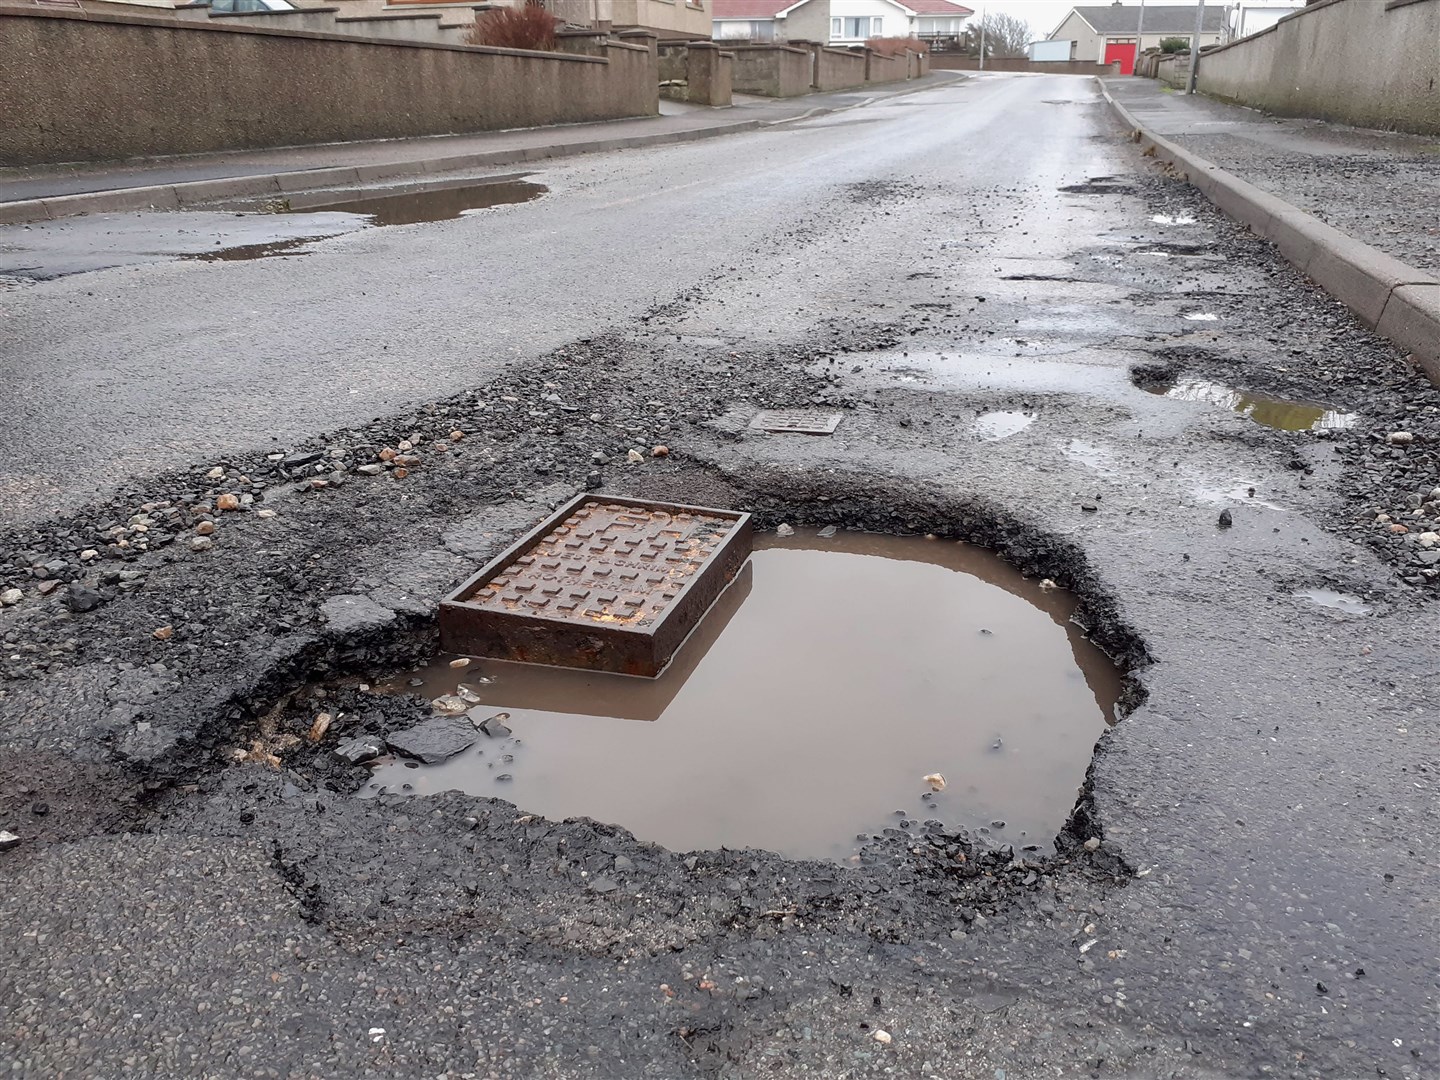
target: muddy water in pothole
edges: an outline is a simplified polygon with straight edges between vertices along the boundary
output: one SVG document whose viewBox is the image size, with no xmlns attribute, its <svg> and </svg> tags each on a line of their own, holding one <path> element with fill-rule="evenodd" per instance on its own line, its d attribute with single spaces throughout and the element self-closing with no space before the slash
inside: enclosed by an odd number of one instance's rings
<svg viewBox="0 0 1440 1080">
<path fill-rule="evenodd" d="M 392 226 L 454 219 L 476 210 L 531 201 L 546 193 L 548 187 L 521 179 L 447 186 L 416 188 L 334 198 L 322 193 L 304 198 L 292 197 L 287 213 L 333 212 L 338 211 L 366 215 L 375 226 Z"/>
<path fill-rule="evenodd" d="M 1229 409 L 1266 426 L 1289 431 L 1349 428 L 1356 422 L 1356 414 L 1343 412 L 1315 403 L 1282 399 L 1240 390 L 1212 381 L 1187 377 L 1171 382 L 1160 382 L 1143 386 L 1148 392 L 1178 400 L 1201 402 Z"/>
<path fill-rule="evenodd" d="M 616 824 L 672 849 L 761 847 L 798 857 L 845 858 L 859 847 L 857 837 L 897 823 L 896 811 L 990 831 L 1003 841 L 1046 849 L 1071 810 L 1097 738 L 1113 715 L 1120 674 L 1070 620 L 1074 598 L 1022 576 L 991 553 L 960 543 L 843 532 L 828 538 L 802 530 L 789 538 L 761 537 L 751 560 L 661 678 L 650 680 L 482 660 L 457 671 L 443 658 L 420 672 L 391 679 L 379 688 L 436 697 L 461 687 L 484 703 L 470 713 L 476 722 L 503 710 L 512 738 L 486 738 L 439 766 L 393 761 L 379 766 L 366 792 L 433 792 L 452 788 L 505 799 L 554 819 L 580 815 Z M 926 775 L 944 775 L 944 790 L 931 795 Z"/>
<path fill-rule="evenodd" d="M 291 235 L 248 244 L 225 244 L 223 238 L 210 250 L 179 253 L 182 259 L 212 262 L 246 261 L 282 256 L 304 256 L 308 245 L 342 234 L 374 227 L 394 226 L 455 219 L 486 208 L 532 201 L 549 191 L 544 185 L 521 180 L 488 181 L 483 183 L 387 189 L 369 194 L 340 196 L 333 192 L 302 193 L 290 197 L 278 210 L 267 204 L 264 212 L 235 215 L 252 230 L 256 223 L 298 221 L 282 230 L 290 234 L 298 228 L 304 235 Z M 254 209 L 256 203 L 241 204 Z"/>
</svg>

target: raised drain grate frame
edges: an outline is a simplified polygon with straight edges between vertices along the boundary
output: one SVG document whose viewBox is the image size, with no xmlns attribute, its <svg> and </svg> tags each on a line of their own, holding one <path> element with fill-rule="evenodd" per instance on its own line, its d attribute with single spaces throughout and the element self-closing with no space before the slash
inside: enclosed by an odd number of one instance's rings
<svg viewBox="0 0 1440 1080">
<path fill-rule="evenodd" d="M 750 514 L 613 496 L 584 494 L 565 505 L 445 598 L 438 609 L 441 648 L 465 655 L 652 677 L 658 675 L 748 558 L 754 541 Z"/>
<path fill-rule="evenodd" d="M 834 434 L 844 414 L 838 412 L 810 409 L 761 410 L 750 422 L 749 428 L 770 433 L 798 433 L 816 435 Z"/>
</svg>

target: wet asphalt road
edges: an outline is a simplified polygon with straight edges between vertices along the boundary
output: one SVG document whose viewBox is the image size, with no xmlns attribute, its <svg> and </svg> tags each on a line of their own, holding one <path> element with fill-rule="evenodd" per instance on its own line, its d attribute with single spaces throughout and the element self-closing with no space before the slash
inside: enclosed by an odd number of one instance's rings
<svg viewBox="0 0 1440 1080">
<path fill-rule="evenodd" d="M 436 463 L 434 488 L 365 488 L 275 499 L 278 533 L 250 520 L 223 527 L 215 561 L 157 560 L 141 593 L 69 620 L 31 600 L 0 615 L 8 652 L 33 632 L 80 639 L 0 697 L 7 786 L 34 785 L 0 820 L 28 843 L 0 855 L 0 1054 L 15 1075 L 474 1076 L 1417 1077 L 1437 1074 L 1436 681 L 1440 666 L 1434 602 L 1334 530 L 1342 471 L 1325 439 L 1272 432 L 1223 409 L 1145 394 L 1128 371 L 1155 362 L 1292 383 L 1310 362 L 1379 370 L 1400 360 L 1184 188 L 1158 179 L 1111 126 L 1089 79 L 989 77 L 892 103 L 708 144 L 587 159 L 538 173 L 551 196 L 458 222 L 353 233 L 290 259 L 228 264 L 158 263 L 67 277 L 6 292 L 2 503 L 12 521 L 35 520 L 158 473 L 292 442 L 471 388 L 534 407 L 536 437 L 497 434 L 484 443 L 496 485 L 477 505 L 444 502 L 440 487 L 466 491 L 477 461 Z M 358 807 L 306 768 L 222 767 L 220 752 L 142 810 L 105 820 L 95 807 L 129 788 L 110 758 L 161 764 L 190 738 L 226 749 L 223 687 L 239 684 L 253 716 L 293 683 L 264 674 L 297 652 L 293 615 L 333 593 L 366 593 L 404 615 L 472 566 L 478 535 L 509 536 L 538 515 L 537 488 L 554 501 L 583 483 L 590 456 L 663 436 L 675 461 L 606 469 L 606 487 L 754 507 L 764 523 L 804 520 L 975 536 L 1077 587 L 1096 637 L 1137 660 L 1131 713 L 1099 743 L 1075 839 L 1105 839 L 1095 873 L 1080 851 L 1030 885 L 957 884 L 902 868 L 850 872 L 741 853 L 682 859 L 582 823 L 551 827 L 483 799 Z M 806 403 L 802 393 L 847 408 L 840 431 L 826 439 L 738 437 L 746 404 Z M 529 376 L 622 425 L 570 438 Z M 310 559 L 319 568 L 268 609 L 237 584 Z M 1034 411 L 1034 424 L 998 442 L 975 436 L 976 415 L 995 408 Z M 1374 613 L 1346 616 L 1293 595 L 1318 584 L 1364 595 Z M 149 628 L 182 616 L 196 624 L 190 652 L 157 653 Z M 1350 407 L 1384 430 L 1404 403 L 1358 394 Z M 373 643 L 375 625 L 325 631 Z M 43 819 L 20 816 L 39 797 L 52 805 Z"/>
</svg>

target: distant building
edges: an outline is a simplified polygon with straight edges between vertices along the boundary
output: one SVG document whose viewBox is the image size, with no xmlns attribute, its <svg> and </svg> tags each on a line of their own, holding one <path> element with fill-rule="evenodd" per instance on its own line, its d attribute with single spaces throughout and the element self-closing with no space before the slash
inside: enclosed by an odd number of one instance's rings
<svg viewBox="0 0 1440 1080">
<path fill-rule="evenodd" d="M 1076 6 L 1046 39 L 1071 41 L 1071 60 L 1108 64 L 1119 60 L 1122 74 L 1133 74 L 1137 48 L 1137 30 L 1141 16 L 1141 7 L 1137 4 L 1116 4 Z M 1143 41 L 1139 42 L 1140 51 L 1159 46 L 1162 39 L 1172 37 L 1190 37 L 1194 30 L 1198 5 L 1160 5 L 1145 3 L 1143 10 Z M 1226 24 L 1224 4 L 1212 2 L 1205 4 L 1200 46 L 1221 44 Z"/>
<path fill-rule="evenodd" d="M 916 37 L 936 44 L 960 38 L 964 22 L 974 11 L 950 0 L 758 0 L 712 0 L 713 37 L 717 40 L 746 40 L 760 42 L 796 40 L 817 41 L 833 45 L 858 45 L 873 37 Z"/>
<path fill-rule="evenodd" d="M 1028 58 L 1033 62 L 1056 61 L 1067 61 L 1071 59 L 1071 54 L 1074 43 L 1067 40 L 1041 40 L 1028 43 L 1026 53 Z"/>
<path fill-rule="evenodd" d="M 1225 5 L 1226 18 L 1223 39 L 1225 43 L 1262 31 L 1274 25 L 1284 17 L 1305 7 L 1305 0 L 1262 0 L 1256 3 L 1245 0 L 1236 0 Z"/>
</svg>

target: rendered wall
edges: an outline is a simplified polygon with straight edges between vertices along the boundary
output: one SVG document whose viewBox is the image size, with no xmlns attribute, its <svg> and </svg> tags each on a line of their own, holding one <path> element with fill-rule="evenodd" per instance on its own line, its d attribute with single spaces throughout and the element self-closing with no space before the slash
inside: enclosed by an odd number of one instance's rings
<svg viewBox="0 0 1440 1080">
<path fill-rule="evenodd" d="M 733 91 L 773 97 L 788 97 L 802 95 L 811 92 L 811 62 L 809 50 L 777 46 L 734 46 L 735 57 L 732 70 Z"/>
<path fill-rule="evenodd" d="M 872 51 L 867 51 L 867 67 L 866 71 L 867 81 L 873 83 L 882 82 L 901 81 L 907 79 L 907 63 L 905 55 L 895 56 L 888 56 Z"/>
<path fill-rule="evenodd" d="M 0 95 L 7 121 L 0 125 L 0 165 L 95 160 L 489 130 L 651 115 L 658 111 L 658 76 L 654 49 L 641 44 L 611 43 L 607 58 L 404 42 L 224 25 L 215 21 L 0 6 L 0 39 L 5 42 L 5 62 L 0 64 Z"/>
<path fill-rule="evenodd" d="M 846 89 L 863 85 L 865 81 L 865 54 L 843 50 L 838 50 L 820 47 L 814 50 L 815 60 L 814 89 L 822 92 Z"/>
<path fill-rule="evenodd" d="M 1367 127 L 1403 130 L 1423 134 L 1440 134 L 1440 0 L 1330 0 L 1299 10 L 1263 32 L 1201 55 L 1197 88 L 1220 99 L 1259 108 L 1281 115 L 1314 117 Z"/>
<path fill-rule="evenodd" d="M 728 106 L 732 104 L 732 73 L 734 53 L 723 49 L 714 42 L 689 42 L 674 41 L 658 43 L 660 90 L 661 96 L 668 99 L 713 106 Z"/>
<path fill-rule="evenodd" d="M 1156 78 L 1164 85 L 1174 89 L 1186 89 L 1188 85 L 1190 65 L 1190 53 L 1164 54 L 1156 64 Z M 1206 61 L 1205 55 L 1202 54 L 1201 66 L 1202 70 Z"/>
</svg>

